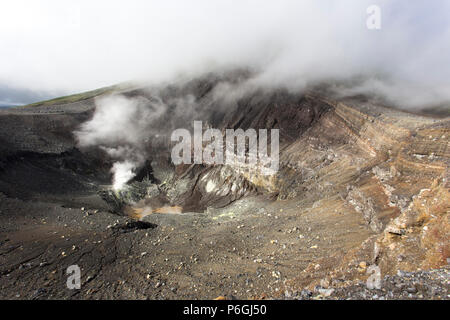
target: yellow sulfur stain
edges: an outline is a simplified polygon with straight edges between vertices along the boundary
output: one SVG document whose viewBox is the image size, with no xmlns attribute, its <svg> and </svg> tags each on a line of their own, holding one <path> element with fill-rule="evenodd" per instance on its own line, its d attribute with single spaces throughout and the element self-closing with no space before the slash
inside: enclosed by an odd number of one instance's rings
<svg viewBox="0 0 450 320">
<path fill-rule="evenodd" d="M 140 219 L 146 216 L 154 213 L 165 214 L 178 214 L 182 213 L 182 207 L 178 206 L 166 206 L 158 208 L 154 209 L 154 210 L 148 207 L 127 207 L 123 210 L 127 215 L 135 219 Z"/>
</svg>

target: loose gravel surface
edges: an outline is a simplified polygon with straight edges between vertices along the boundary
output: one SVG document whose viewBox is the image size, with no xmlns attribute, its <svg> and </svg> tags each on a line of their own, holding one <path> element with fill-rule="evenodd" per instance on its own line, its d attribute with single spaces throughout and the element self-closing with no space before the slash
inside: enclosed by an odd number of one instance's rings
<svg viewBox="0 0 450 320">
<path fill-rule="evenodd" d="M 358 282 L 354 285 L 337 288 L 316 286 L 313 291 L 307 290 L 293 292 L 285 291 L 285 299 L 298 299 L 302 300 L 309 299 L 356 300 L 368 299 L 373 300 L 413 300 L 420 299 L 435 300 L 446 300 L 450 299 L 450 267 L 447 266 L 443 268 L 425 271 L 407 272 L 399 270 L 397 274 L 392 276 L 388 275 L 382 279 L 379 289 L 375 288 L 369 289 L 366 282 Z"/>
</svg>

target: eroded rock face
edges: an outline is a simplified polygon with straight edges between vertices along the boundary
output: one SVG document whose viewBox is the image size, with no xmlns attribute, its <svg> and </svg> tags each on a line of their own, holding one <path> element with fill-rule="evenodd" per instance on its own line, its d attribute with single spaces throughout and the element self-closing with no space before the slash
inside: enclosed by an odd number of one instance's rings
<svg viewBox="0 0 450 320">
<path fill-rule="evenodd" d="M 324 195 L 336 193 L 346 204 L 346 210 L 354 211 L 362 216 L 375 235 L 367 240 L 359 247 L 349 252 L 339 267 L 332 272 L 332 277 L 355 278 L 367 279 L 368 275 L 358 270 L 361 260 L 379 266 L 383 274 L 394 273 L 399 269 L 412 271 L 418 268 L 435 268 L 447 265 L 449 250 L 448 205 L 449 201 L 448 174 L 449 157 L 448 120 L 439 121 L 408 115 L 382 112 L 376 117 L 351 101 L 336 104 L 336 109 L 328 114 L 334 123 L 339 117 L 342 124 L 336 133 L 346 130 L 347 142 L 335 148 L 328 143 L 329 153 L 339 161 L 319 169 L 314 180 Z M 334 191 L 325 187 L 332 183 Z M 347 190 L 341 189 L 346 186 Z"/>
<path fill-rule="evenodd" d="M 173 110 L 169 109 L 154 125 L 165 124 L 161 131 L 168 141 L 171 131 L 167 128 L 177 129 L 178 127 L 191 128 L 194 120 L 203 122 L 204 126 L 220 129 L 224 134 L 227 129 L 275 129 L 280 129 L 280 149 L 287 148 L 301 138 L 304 133 L 314 127 L 321 117 L 332 109 L 330 105 L 320 100 L 302 95 L 293 94 L 281 89 L 270 92 L 255 90 L 248 93 L 241 93 L 234 98 L 226 99 L 216 93 L 224 79 L 209 79 L 202 81 L 194 80 L 178 88 L 168 88 L 157 91 L 137 91 L 132 93 L 133 97 L 141 94 L 149 96 L 156 95 L 168 105 L 175 103 Z M 287 172 L 283 166 L 279 175 L 264 175 L 258 168 L 227 165 L 182 165 L 174 166 L 169 162 L 171 143 L 154 146 L 149 155 L 154 177 L 162 175 L 160 188 L 170 205 L 182 206 L 184 211 L 203 211 L 208 207 L 218 208 L 228 205 L 234 201 L 248 195 L 265 194 L 269 197 L 279 196 L 281 199 L 301 192 L 293 185 L 303 183 L 297 172 Z M 178 114 L 176 101 L 195 102 L 190 117 Z M 289 152 L 283 154 L 297 156 Z M 157 159 L 154 154 L 160 155 Z"/>
</svg>

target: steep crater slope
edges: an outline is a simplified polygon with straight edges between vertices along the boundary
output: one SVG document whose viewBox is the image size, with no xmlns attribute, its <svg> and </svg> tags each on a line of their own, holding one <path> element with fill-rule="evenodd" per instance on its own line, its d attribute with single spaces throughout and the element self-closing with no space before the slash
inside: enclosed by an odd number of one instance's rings
<svg viewBox="0 0 450 320">
<path fill-rule="evenodd" d="M 218 128 L 225 137 L 227 129 L 241 130 L 254 129 L 257 133 L 259 129 L 268 129 L 270 146 L 270 129 L 279 129 L 280 150 L 284 149 L 297 140 L 308 130 L 316 125 L 320 118 L 332 108 L 329 104 L 313 98 L 290 93 L 284 90 L 267 91 L 254 89 L 246 93 L 235 93 L 231 98 L 219 92 L 225 80 L 221 78 L 193 80 L 179 87 L 158 89 L 143 89 L 131 91 L 124 94 L 129 98 L 146 97 L 151 105 L 153 100 L 166 105 L 166 110 L 148 124 L 157 135 L 145 143 L 146 163 L 136 171 L 136 176 L 126 189 L 118 192 L 110 191 L 102 192 L 104 199 L 111 203 L 116 212 L 127 211 L 127 202 L 136 203 L 138 198 L 143 197 L 141 207 L 165 204 L 180 207 L 185 211 L 204 212 L 208 207 L 221 208 L 244 196 L 262 194 L 270 198 L 276 198 L 280 192 L 280 187 L 274 185 L 274 175 L 268 176 L 262 175 L 257 168 L 228 165 L 209 165 L 185 164 L 174 166 L 171 162 L 171 149 L 175 143 L 170 141 L 170 136 L 174 129 L 183 128 L 192 129 L 193 121 L 202 121 L 203 128 Z M 151 189 L 156 199 L 152 205 L 151 197 L 142 192 L 142 181 L 146 176 L 145 187 Z"/>
</svg>

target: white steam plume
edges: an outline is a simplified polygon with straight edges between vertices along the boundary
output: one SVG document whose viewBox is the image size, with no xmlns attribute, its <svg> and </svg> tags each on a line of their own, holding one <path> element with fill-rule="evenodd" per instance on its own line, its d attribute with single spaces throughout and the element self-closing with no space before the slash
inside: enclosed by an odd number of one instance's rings
<svg viewBox="0 0 450 320">
<path fill-rule="evenodd" d="M 127 161 L 113 163 L 114 164 L 111 170 L 114 176 L 113 179 L 113 189 L 115 190 L 119 190 L 123 189 L 125 184 L 132 179 L 135 175 L 134 171 L 136 168 L 135 163 L 125 160 Z"/>
<path fill-rule="evenodd" d="M 137 171 L 149 158 L 153 147 L 158 148 L 158 143 L 165 143 L 172 130 L 190 123 L 200 115 L 209 112 L 209 106 L 203 106 L 198 104 L 195 97 L 191 94 L 184 95 L 177 97 L 169 97 L 165 102 L 159 97 L 157 89 L 147 92 L 141 91 L 139 96 L 129 97 L 119 94 L 98 97 L 95 101 L 96 108 L 92 118 L 84 123 L 74 133 L 79 148 L 99 148 L 115 161 L 111 169 L 113 177 L 112 185 L 115 190 L 123 189 L 127 183 L 136 175 Z"/>
<path fill-rule="evenodd" d="M 98 147 L 102 149 L 113 159 L 117 161 L 113 166 L 111 170 L 113 177 L 113 187 L 117 190 L 122 189 L 126 183 L 132 179 L 135 175 L 135 170 L 144 163 L 145 159 L 147 143 L 151 136 L 153 122 L 166 110 L 166 106 L 160 101 L 155 98 L 151 101 L 143 97 L 133 98 L 128 98 L 121 95 L 113 95 L 96 99 L 96 109 L 92 119 L 82 124 L 79 130 L 75 132 L 79 147 Z"/>
</svg>

